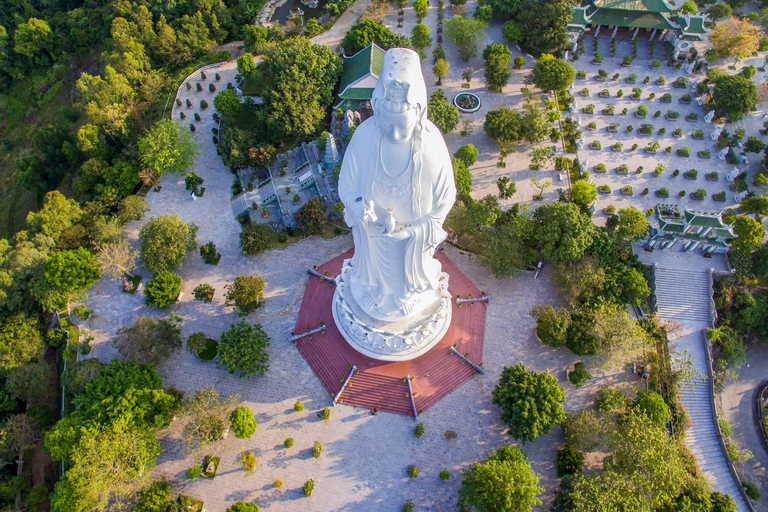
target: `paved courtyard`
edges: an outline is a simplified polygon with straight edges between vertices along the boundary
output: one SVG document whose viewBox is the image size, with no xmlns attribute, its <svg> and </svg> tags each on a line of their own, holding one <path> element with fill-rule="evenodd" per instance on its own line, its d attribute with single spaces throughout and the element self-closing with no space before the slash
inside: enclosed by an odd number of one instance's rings
<svg viewBox="0 0 768 512">
<path fill-rule="evenodd" d="M 167 475 L 185 494 L 205 500 L 208 512 L 222 512 L 235 500 L 253 500 L 266 510 L 399 510 L 406 498 L 412 498 L 424 510 L 447 510 L 455 503 L 461 470 L 503 443 L 511 441 L 499 419 L 499 410 L 491 404 L 491 393 L 503 366 L 523 361 L 531 370 L 548 370 L 563 383 L 567 395 L 566 410 L 575 411 L 591 405 L 597 388 L 608 382 L 633 380 L 631 373 L 606 374 L 593 369 L 593 380 L 576 390 L 565 378 L 565 370 L 578 359 L 567 350 L 544 347 L 536 340 L 529 311 L 534 304 L 561 303 L 549 280 L 550 268 L 537 281 L 527 272 L 513 279 L 497 280 L 471 257 L 446 247 L 448 255 L 478 287 L 493 297 L 488 309 L 484 357 L 487 374 L 474 378 L 420 416 L 426 430 L 420 441 L 413 437 L 414 420 L 385 412 L 371 417 L 368 411 L 339 405 L 326 425 L 315 414 L 332 401 L 294 346 L 286 341 L 296 320 L 307 276 L 305 268 L 325 261 L 353 246 L 350 235 L 329 240 L 310 238 L 281 250 L 271 250 L 250 259 L 241 254 L 238 243 L 239 226 L 229 206 L 232 175 L 216 154 L 208 129 L 203 125 L 196 131 L 201 150 L 192 170 L 205 179 L 205 197 L 191 200 L 181 177 L 165 176 L 161 192 L 147 195 L 151 208 L 146 220 L 129 225 L 129 236 L 135 241 L 140 225 L 152 216 L 171 211 L 200 226 L 198 242 L 214 241 L 223 256 L 218 266 L 205 265 L 197 253 L 191 253 L 181 270 L 183 299 L 170 309 L 181 316 L 183 336 L 202 330 L 215 339 L 239 317 L 223 301 L 224 284 L 241 273 L 258 273 L 266 279 L 265 306 L 248 317 L 249 322 L 260 322 L 271 337 L 269 373 L 263 378 L 240 380 L 215 363 L 202 363 L 185 351 L 179 351 L 161 369 L 166 384 L 190 393 L 204 385 L 212 385 L 221 393 L 235 393 L 254 410 L 259 427 L 250 440 L 227 439 L 211 449 L 223 458 L 216 480 L 185 481 L 184 470 L 202 461 L 185 453 L 176 425 L 161 433 L 163 453 L 153 475 Z M 165 316 L 165 312 L 144 306 L 142 296 L 121 293 L 119 284 L 103 279 L 92 288 L 87 304 L 95 311 L 90 321 L 95 337 L 91 356 L 107 361 L 119 356 L 110 341 L 120 327 L 130 325 L 141 315 Z M 547 492 L 544 499 L 548 504 L 557 485 L 553 462 L 563 434 L 556 429 L 524 447 Z M 246 477 L 236 460 L 242 450 L 253 450 L 260 460 L 255 475 Z M 192 289 L 205 281 L 216 288 L 215 300 L 208 305 L 192 300 Z M 309 477 L 317 482 L 314 496 L 303 498 L 300 488 Z M 234 63 L 225 63 L 208 73 L 220 72 L 223 81 L 234 72 Z M 325 447 L 321 458 L 315 461 L 310 452 L 315 439 Z M 421 470 L 419 478 L 409 481 L 405 468 L 416 463 Z M 308 408 L 302 413 L 293 412 L 292 405 L 299 398 Z M 440 481 L 437 474 L 447 468 L 454 476 L 447 482 Z M 281 446 L 286 437 L 293 437 L 297 444 L 288 451 Z M 456 430 L 459 439 L 448 441 L 444 435 L 445 430 Z M 271 485 L 277 477 L 286 485 L 281 491 Z"/>
</svg>

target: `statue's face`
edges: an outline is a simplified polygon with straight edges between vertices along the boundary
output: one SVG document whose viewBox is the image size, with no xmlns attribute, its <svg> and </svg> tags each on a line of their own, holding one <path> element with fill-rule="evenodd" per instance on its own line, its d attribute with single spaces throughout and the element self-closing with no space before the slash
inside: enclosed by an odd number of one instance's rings
<svg viewBox="0 0 768 512">
<path fill-rule="evenodd" d="M 393 113 L 384 108 L 380 108 L 376 113 L 378 120 L 378 124 L 380 129 L 390 142 L 396 144 L 400 144 L 410 140 L 418 123 L 419 111 L 416 107 L 400 113 Z"/>
</svg>

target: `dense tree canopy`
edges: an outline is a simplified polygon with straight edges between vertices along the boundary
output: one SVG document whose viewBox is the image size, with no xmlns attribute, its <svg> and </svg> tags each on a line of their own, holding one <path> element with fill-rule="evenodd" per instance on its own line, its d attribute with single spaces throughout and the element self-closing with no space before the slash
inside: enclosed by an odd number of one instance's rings
<svg viewBox="0 0 768 512">
<path fill-rule="evenodd" d="M 184 223 L 180 216 L 173 214 L 162 214 L 149 220 L 139 231 L 140 253 L 142 261 L 146 268 L 153 272 L 169 271 L 179 268 L 189 252 L 195 250 L 197 246 L 195 239 L 198 227 L 191 223 Z"/>
<path fill-rule="evenodd" d="M 546 372 L 539 372 L 527 371 L 523 362 L 510 367 L 505 366 L 502 371 L 501 376 L 493 392 L 493 403 L 502 409 L 501 419 L 509 426 L 508 433 L 516 439 L 520 440 L 524 443 L 535 439 L 541 435 L 548 433 L 552 426 L 559 424 L 565 419 L 563 404 L 565 400 L 565 394 L 563 388 L 558 384 L 557 379 Z"/>
<path fill-rule="evenodd" d="M 575 78 L 575 69 L 566 61 L 548 54 L 543 54 L 539 59 L 534 66 L 532 78 L 535 85 L 541 89 L 547 91 L 562 91 L 568 89 L 572 84 Z"/>
<path fill-rule="evenodd" d="M 760 37 L 763 35 L 762 31 L 748 19 L 741 20 L 733 17 L 731 17 L 723 21 L 718 22 L 709 37 L 710 42 L 721 57 L 732 57 L 738 59 L 743 59 L 748 57 L 758 51 Z"/>
<path fill-rule="evenodd" d="M 720 78 L 717 82 L 714 89 L 713 96 L 714 101 L 719 111 L 728 116 L 737 119 L 747 113 L 754 108 L 758 100 L 758 96 L 757 89 L 753 81 L 740 75 L 730 75 Z"/>
<path fill-rule="evenodd" d="M 237 324 L 233 324 L 228 330 L 222 333 L 219 350 L 221 363 L 227 367 L 230 373 L 236 374 L 241 378 L 257 375 L 263 376 L 269 367 L 269 355 L 266 350 L 270 341 L 269 337 L 259 324 L 253 325 L 243 320 Z"/>
<path fill-rule="evenodd" d="M 341 72 L 341 62 L 330 48 L 315 44 L 304 38 L 299 37 L 285 41 L 265 64 L 269 85 L 264 96 L 267 122 L 271 131 L 285 139 L 306 136 L 318 130 L 321 120 L 326 116 L 326 108 L 332 103 L 334 87 Z"/>
<path fill-rule="evenodd" d="M 518 24 L 523 35 L 523 45 L 529 48 L 552 53 L 565 47 L 568 41 L 567 23 L 571 21 L 573 8 L 570 2 L 566 0 L 545 0 L 543 1 L 532 1 L 525 4 L 521 9 L 517 19 Z"/>
<path fill-rule="evenodd" d="M 153 169 L 160 176 L 166 173 L 184 174 L 191 165 L 197 154 L 197 141 L 190 131 L 178 123 L 166 117 L 157 122 L 138 140 L 139 157 L 143 166 Z"/>
<path fill-rule="evenodd" d="M 432 94 L 428 104 L 428 119 L 432 121 L 445 135 L 455 129 L 459 122 L 459 117 L 458 108 L 448 101 L 441 89 L 437 89 Z"/>
<path fill-rule="evenodd" d="M 576 205 L 568 203 L 553 203 L 542 206 L 535 212 L 534 217 L 536 228 L 533 234 L 535 242 L 547 259 L 557 262 L 579 261 L 592 242 L 595 228 L 590 218 L 580 212 Z"/>
<path fill-rule="evenodd" d="M 488 455 L 483 463 L 472 463 L 462 474 L 463 479 L 459 494 L 460 503 L 468 505 L 481 512 L 530 512 L 533 506 L 543 503 L 536 497 L 545 490 L 539 486 L 539 475 L 532 470 L 526 455 L 520 448 L 504 444 L 498 451 L 493 451 Z"/>
<path fill-rule="evenodd" d="M 458 47 L 460 60 L 467 62 L 477 54 L 477 46 L 484 36 L 487 27 L 486 23 L 481 21 L 456 15 L 445 23 L 445 36 Z"/>
<path fill-rule="evenodd" d="M 385 50 L 395 47 L 410 47 L 409 40 L 397 35 L 384 25 L 369 18 L 363 17 L 354 25 L 350 29 L 345 35 L 341 43 L 344 50 L 345 55 L 349 56 L 353 55 L 370 44 L 374 43 Z"/>
<path fill-rule="evenodd" d="M 181 345 L 180 327 L 172 320 L 142 316 L 131 327 L 123 327 L 119 329 L 114 340 L 115 345 L 123 356 L 131 360 L 143 363 L 150 363 L 157 364 L 169 358 Z"/>
<path fill-rule="evenodd" d="M 483 57 L 485 65 L 484 75 L 487 84 L 490 89 L 499 90 L 507 84 L 511 75 L 511 71 L 509 66 L 511 58 L 511 52 L 504 44 L 498 43 L 492 43 L 486 47 L 483 53 Z"/>
</svg>

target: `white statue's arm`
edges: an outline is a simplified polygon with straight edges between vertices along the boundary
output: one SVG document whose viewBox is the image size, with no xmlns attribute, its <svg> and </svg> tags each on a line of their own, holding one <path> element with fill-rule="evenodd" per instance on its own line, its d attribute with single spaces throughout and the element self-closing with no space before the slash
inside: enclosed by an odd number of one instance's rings
<svg viewBox="0 0 768 512">
<path fill-rule="evenodd" d="M 367 204 L 362 196 L 361 186 L 358 170 L 355 139 L 354 136 L 352 141 L 343 160 L 339 178 L 339 186 L 338 190 L 341 200 L 345 206 L 344 215 L 346 224 L 351 227 L 359 220 L 365 221 L 367 219 L 375 222 L 375 214 L 373 214 L 373 204 Z"/>
<path fill-rule="evenodd" d="M 434 187 L 433 194 L 433 207 L 431 211 L 411 224 L 413 228 L 423 230 L 425 235 L 425 242 L 432 246 L 436 246 L 442 242 L 446 236 L 446 232 L 442 229 L 443 224 L 455 202 L 456 196 L 456 191 L 452 168 L 450 164 L 448 166 L 444 166 Z"/>
</svg>

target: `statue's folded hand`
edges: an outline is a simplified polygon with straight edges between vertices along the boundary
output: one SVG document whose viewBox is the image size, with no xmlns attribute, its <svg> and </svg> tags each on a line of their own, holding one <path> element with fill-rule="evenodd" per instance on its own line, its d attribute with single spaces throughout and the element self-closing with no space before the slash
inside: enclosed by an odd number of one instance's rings
<svg viewBox="0 0 768 512">
<path fill-rule="evenodd" d="M 405 240 L 412 237 L 414 233 L 412 229 L 408 227 L 389 233 L 385 233 L 381 235 L 375 235 L 371 238 L 375 238 L 387 240 L 392 240 L 396 241 Z"/>
</svg>

